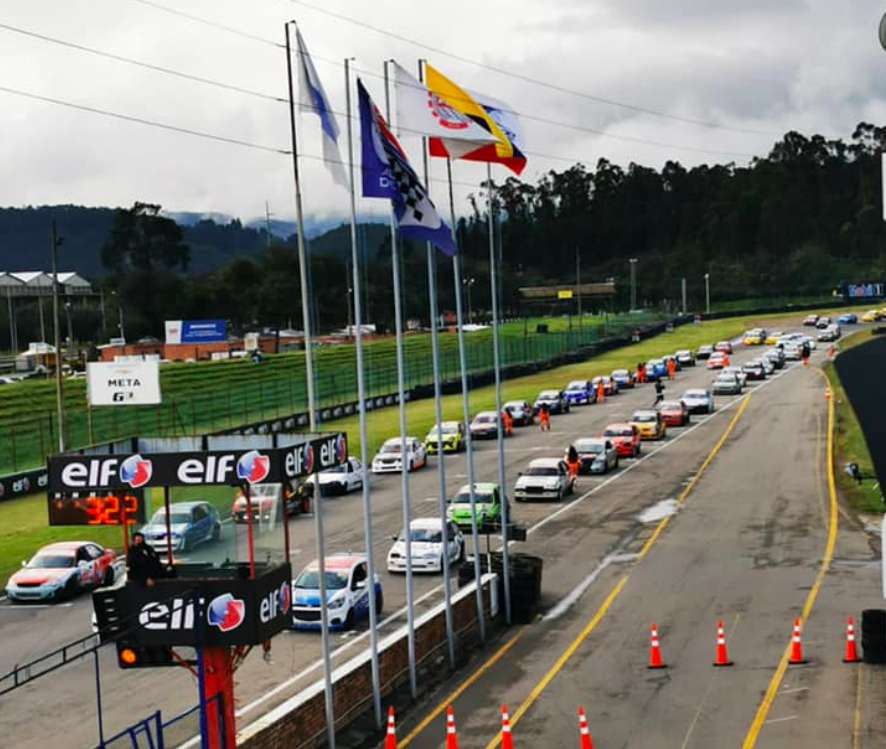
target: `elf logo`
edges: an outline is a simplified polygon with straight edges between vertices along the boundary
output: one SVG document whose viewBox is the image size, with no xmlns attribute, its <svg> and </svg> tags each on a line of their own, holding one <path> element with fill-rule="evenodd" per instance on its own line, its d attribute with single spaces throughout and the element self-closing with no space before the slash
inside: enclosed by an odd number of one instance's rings
<svg viewBox="0 0 886 749">
<path fill-rule="evenodd" d="M 287 580 L 282 583 L 278 589 L 270 592 L 261 601 L 259 607 L 259 616 L 261 623 L 266 624 L 272 621 L 279 616 L 284 616 L 288 614 L 291 608 L 292 596 L 290 582 Z"/>
<path fill-rule="evenodd" d="M 270 469 L 270 460 L 268 456 L 264 456 L 255 449 L 241 456 L 237 463 L 236 470 L 238 478 L 252 484 L 260 483 L 268 476 Z"/>
<path fill-rule="evenodd" d="M 143 458 L 138 453 L 126 459 L 120 464 L 119 473 L 120 479 L 124 482 L 129 484 L 133 488 L 139 488 L 144 486 L 151 480 L 153 469 L 151 461 Z"/>
</svg>

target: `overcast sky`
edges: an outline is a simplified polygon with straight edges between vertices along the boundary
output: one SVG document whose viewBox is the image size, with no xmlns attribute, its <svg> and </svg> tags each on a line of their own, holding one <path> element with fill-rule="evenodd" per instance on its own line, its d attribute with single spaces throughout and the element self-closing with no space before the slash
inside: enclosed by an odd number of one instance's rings
<svg viewBox="0 0 886 749">
<path fill-rule="evenodd" d="M 308 0 L 315 5 L 436 48 L 432 51 L 335 18 L 292 0 L 149 0 L 262 37 L 280 42 L 285 19 L 297 19 L 336 109 L 344 110 L 343 57 L 353 55 L 373 96 L 382 101 L 381 61 L 392 56 L 413 71 L 420 56 L 466 87 L 493 95 L 525 114 L 599 131 L 604 135 L 524 120 L 526 147 L 532 154 L 523 178 L 534 182 L 540 173 L 581 161 L 592 167 L 601 156 L 626 166 L 631 161 L 658 168 L 669 158 L 688 164 L 748 161 L 751 155 L 765 155 L 778 135 L 789 129 L 847 138 L 858 121 L 886 122 L 886 56 L 875 36 L 884 3 L 871 0 L 555 0 L 377 0 L 371 3 L 342 0 Z M 173 211 L 218 211 L 249 219 L 263 214 L 266 199 L 277 218 L 293 217 L 291 162 L 287 156 L 218 143 L 110 119 L 0 92 L 2 115 L 0 205 L 53 204 L 128 205 L 137 200 L 156 202 Z M 284 149 L 290 147 L 287 111 L 283 104 L 179 79 L 0 29 L 0 86 Z M 0 23 L 277 96 L 286 96 L 285 60 L 281 49 L 170 14 L 135 0 L 30 0 L 0 5 Z M 305 211 L 314 216 L 346 215 L 348 200 L 315 159 L 303 160 Z M 446 52 L 597 97 L 724 127 L 706 127 L 575 96 L 458 60 Z M 317 118 L 302 116 L 300 150 L 309 155 L 321 153 Z M 485 168 L 459 162 L 455 169 L 458 183 L 477 184 Z M 377 201 L 361 201 L 361 211 L 385 211 Z M 418 145 L 408 137 L 403 144 L 418 163 Z M 442 184 L 435 179 L 430 188 L 440 204 Z M 435 163 L 433 176 L 443 178 L 442 163 Z M 469 187 L 459 186 L 460 210 Z"/>
</svg>

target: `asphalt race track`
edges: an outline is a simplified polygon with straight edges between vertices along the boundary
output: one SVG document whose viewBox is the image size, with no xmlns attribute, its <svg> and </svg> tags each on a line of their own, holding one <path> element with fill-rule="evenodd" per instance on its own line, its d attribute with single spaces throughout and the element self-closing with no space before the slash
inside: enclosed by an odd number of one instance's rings
<svg viewBox="0 0 886 749">
<path fill-rule="evenodd" d="M 576 495 L 562 503 L 510 504 L 514 520 L 530 529 L 528 541 L 516 548 L 545 557 L 543 619 L 520 630 L 512 650 L 455 701 L 463 747 L 484 747 L 497 734 L 499 702 L 507 702 L 515 714 L 562 654 L 572 652 L 518 718 L 513 733 L 522 746 L 565 746 L 577 743 L 576 706 L 585 705 L 596 746 L 677 747 L 741 746 L 819 570 L 828 537 L 829 495 L 824 461 L 827 424 L 824 382 L 817 370 L 791 363 L 775 377 L 750 387 L 751 399 L 718 398 L 718 412 L 645 446 L 639 460 L 623 460 L 620 469 L 606 477 L 582 477 Z M 875 746 L 851 743 L 853 731 L 884 743 L 871 725 L 883 710 L 883 674 L 840 663 L 846 615 L 879 603 L 879 571 L 865 535 L 841 521 L 834 559 L 805 630 L 812 663 L 786 673 L 761 730 L 760 746 Z M 87 747 L 97 744 L 94 674 L 90 659 L 4 697 L 0 705 L 0 744 L 22 747 Z M 320 677 L 318 634 L 290 632 L 275 638 L 271 665 L 253 653 L 237 673 L 238 719 L 241 727 Z M 110 734 L 159 709 L 171 716 L 197 703 L 195 680 L 182 669 L 118 671 L 112 647 L 101 656 L 105 734 Z M 69 604 L 49 607 L 0 605 L 0 672 L 89 632 L 90 600 L 85 596 Z M 559 456 L 573 438 L 592 435 L 655 399 L 649 385 L 552 419 L 552 430 L 520 429 L 506 444 L 508 488 L 532 457 Z M 384 631 L 399 626 L 405 579 L 382 571 L 392 535 L 402 528 L 398 474 L 373 478 L 374 553 L 385 591 Z M 327 551 L 361 551 L 363 539 L 359 492 L 327 501 Z M 411 480 L 414 518 L 436 514 L 438 497 L 435 458 Z M 295 572 L 314 557 L 312 519 L 303 516 L 290 521 Z M 734 668 L 712 669 L 715 619 L 725 620 Z M 662 532 L 655 531 L 662 517 L 682 494 L 731 423 L 733 430 Z M 354 632 L 333 635 L 337 663 L 346 660 L 368 644 L 365 625 Z M 714 377 L 701 366 L 682 371 L 665 395 L 677 398 L 685 388 L 707 386 Z M 657 621 L 668 670 L 647 672 L 648 627 Z M 495 441 L 477 445 L 477 480 L 497 480 Z M 409 743 L 417 748 L 444 745 L 444 718 L 436 716 Z M 416 597 L 424 607 L 439 600 L 440 575 L 415 577 Z M 445 457 L 450 494 L 467 480 L 464 455 Z M 401 738 L 445 700 L 453 680 L 397 731 Z M 739 364 L 757 353 L 737 349 L 732 361 Z M 595 617 L 595 626 L 575 645 Z"/>
</svg>

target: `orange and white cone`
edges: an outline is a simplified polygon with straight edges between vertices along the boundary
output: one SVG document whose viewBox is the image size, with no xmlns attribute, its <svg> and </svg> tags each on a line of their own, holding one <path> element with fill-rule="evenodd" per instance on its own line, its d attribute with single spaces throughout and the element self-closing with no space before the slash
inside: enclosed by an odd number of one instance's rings
<svg viewBox="0 0 886 749">
<path fill-rule="evenodd" d="M 446 749 L 458 749 L 458 743 L 454 713 L 452 706 L 448 706 L 447 709 L 446 745 Z"/>
<path fill-rule="evenodd" d="M 507 705 L 501 705 L 501 745 L 502 749 L 514 749 L 508 709 Z"/>
<path fill-rule="evenodd" d="M 720 619 L 717 624 L 716 657 L 714 664 L 715 667 L 721 667 L 732 666 L 733 662 L 729 659 L 726 640 L 724 623 Z"/>
<path fill-rule="evenodd" d="M 857 651 L 854 622 L 853 618 L 850 616 L 847 623 L 846 644 L 846 649 L 845 656 L 843 660 L 844 663 L 857 663 L 861 661 Z"/>
<path fill-rule="evenodd" d="M 580 749 L 593 749 L 593 741 L 590 732 L 585 712 L 583 708 L 578 708 L 580 739 Z"/>
<path fill-rule="evenodd" d="M 801 627 L 801 618 L 796 618 L 794 623 L 792 635 L 791 652 L 789 662 L 790 665 L 800 665 L 809 662 L 803 657 Z"/>
<path fill-rule="evenodd" d="M 384 745 L 384 749 L 396 749 L 397 745 L 395 722 L 395 712 L 393 707 L 389 707 L 387 721 L 387 731 Z"/>
<path fill-rule="evenodd" d="M 650 637 L 650 644 L 649 663 L 647 668 L 652 669 L 662 669 L 667 667 L 663 660 L 661 651 L 657 625 L 653 623 L 651 626 Z"/>
</svg>

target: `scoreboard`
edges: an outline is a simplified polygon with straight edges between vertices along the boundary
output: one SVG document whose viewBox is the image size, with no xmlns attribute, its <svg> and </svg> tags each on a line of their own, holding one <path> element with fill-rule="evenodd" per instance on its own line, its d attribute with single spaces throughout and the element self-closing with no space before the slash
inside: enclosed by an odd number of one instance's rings
<svg viewBox="0 0 886 749">
<path fill-rule="evenodd" d="M 51 494 L 48 499 L 49 526 L 107 526 L 140 525 L 146 523 L 146 513 L 144 492 L 140 490 L 130 490 L 126 492 L 110 493 L 59 494 Z"/>
</svg>

